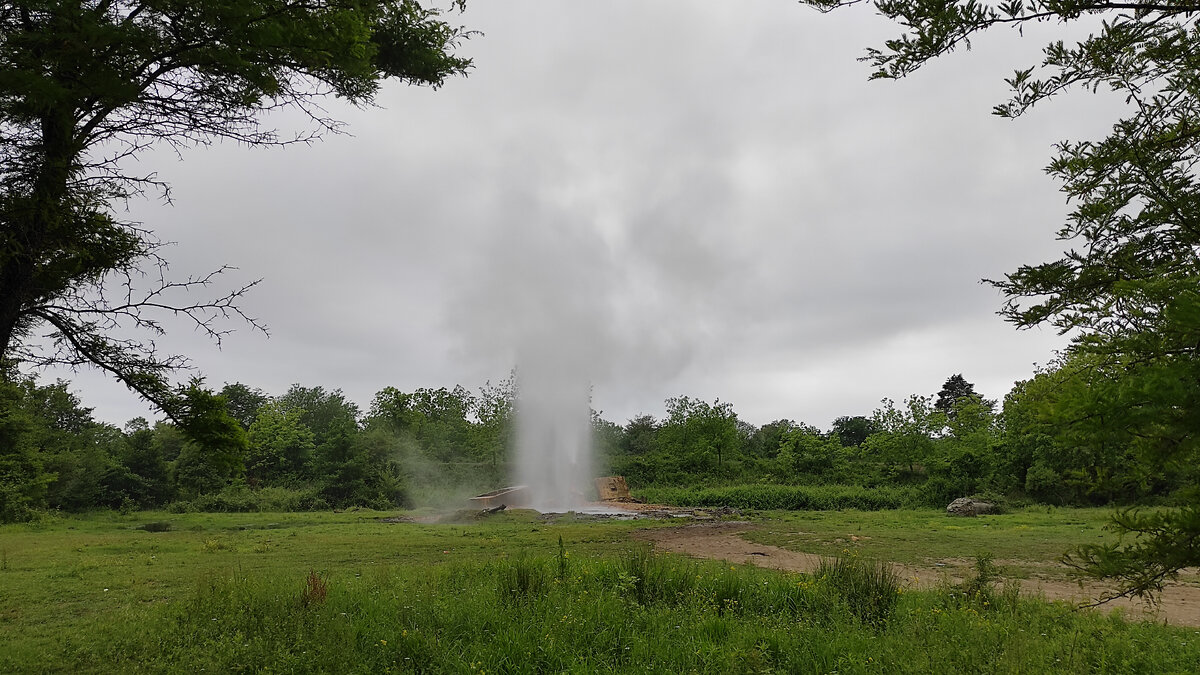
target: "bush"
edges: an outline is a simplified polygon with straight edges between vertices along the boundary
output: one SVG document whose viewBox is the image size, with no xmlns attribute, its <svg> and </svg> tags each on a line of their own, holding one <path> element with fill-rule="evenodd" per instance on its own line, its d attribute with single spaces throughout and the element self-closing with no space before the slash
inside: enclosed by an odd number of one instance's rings
<svg viewBox="0 0 1200 675">
<path fill-rule="evenodd" d="M 966 495 L 959 486 L 943 476 L 931 477 L 920 489 L 921 499 L 924 506 L 943 508 L 955 499 Z"/>
<path fill-rule="evenodd" d="M 886 487 L 870 488 L 842 485 L 740 485 L 714 488 L 645 488 L 637 491 L 639 497 L 649 502 L 681 506 L 720 507 L 768 510 L 835 510 L 852 509 L 872 511 L 924 505 L 919 490 L 909 487 Z"/>
<path fill-rule="evenodd" d="M 243 485 L 229 486 L 218 492 L 201 495 L 190 501 L 174 502 L 168 506 L 168 511 L 175 513 L 194 512 L 282 512 L 327 510 L 331 507 L 320 495 L 316 488 L 300 489 L 272 487 L 255 490 Z"/>
<path fill-rule="evenodd" d="M 854 556 L 823 559 L 815 576 L 824 581 L 844 599 L 852 613 L 866 625 L 878 628 L 885 627 L 894 614 L 900 593 L 900 578 L 889 563 L 864 560 Z"/>
<path fill-rule="evenodd" d="M 944 584 L 939 590 L 942 606 L 950 608 L 973 608 L 980 611 L 1004 609 L 1014 611 L 1017 606 L 1020 587 L 1019 582 L 1013 581 L 1005 582 L 1002 591 L 997 592 L 996 584 L 1000 579 L 1000 570 L 994 563 L 992 554 L 984 553 L 977 556 L 972 572 L 959 584 Z"/>
</svg>

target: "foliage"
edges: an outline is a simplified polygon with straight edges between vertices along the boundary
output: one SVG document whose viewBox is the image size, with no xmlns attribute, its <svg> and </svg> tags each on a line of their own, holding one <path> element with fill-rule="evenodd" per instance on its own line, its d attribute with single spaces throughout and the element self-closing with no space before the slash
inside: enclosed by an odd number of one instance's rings
<svg viewBox="0 0 1200 675">
<path fill-rule="evenodd" d="M 443 461 L 453 460 L 455 455 L 472 443 L 469 417 L 479 407 L 475 399 L 463 386 L 456 386 L 452 390 L 420 388 L 411 393 L 401 392 L 393 387 L 388 387 L 376 394 L 366 421 L 368 427 L 381 425 L 393 432 L 409 438 L 428 454 Z"/>
<path fill-rule="evenodd" d="M 185 493 L 193 495 L 219 488 L 244 473 L 244 460 L 247 447 L 246 433 L 238 422 L 230 415 L 224 398 L 202 387 L 202 381 L 195 379 L 180 393 L 179 413 L 181 420 L 178 426 L 188 440 L 175 465 L 176 482 Z"/>
<path fill-rule="evenodd" d="M 876 431 L 864 441 L 862 450 L 865 455 L 893 465 L 906 467 L 910 473 L 915 473 L 917 462 L 933 456 L 934 438 L 944 426 L 945 416 L 930 406 L 929 398 L 913 394 L 905 401 L 903 408 L 898 408 L 891 399 L 883 399 L 881 408 L 873 412 L 872 423 Z"/>
<path fill-rule="evenodd" d="M 667 415 L 657 435 L 658 447 L 668 453 L 680 458 L 691 467 L 715 468 L 719 471 L 724 470 L 724 459 L 740 449 L 742 438 L 739 432 L 738 420 L 731 404 L 717 401 L 711 404 L 685 395 L 666 400 Z"/>
<path fill-rule="evenodd" d="M 901 583 L 898 575 L 890 563 L 866 560 L 855 556 L 840 556 L 832 559 L 826 558 L 822 560 L 815 576 L 823 580 L 839 593 L 849 607 L 850 611 L 866 625 L 876 628 L 884 628 L 893 617 L 900 595 Z"/>
<path fill-rule="evenodd" d="M 826 437 L 820 434 L 819 430 L 804 426 L 798 426 L 782 435 L 776 460 L 782 475 L 789 477 L 800 474 L 822 478 L 831 477 L 838 473 L 845 461 L 843 446 L 837 435 Z"/>
<path fill-rule="evenodd" d="M 1098 579 L 1115 578 L 1122 580 L 1122 587 L 1109 597 L 1135 596 L 1153 600 L 1166 581 L 1176 579 L 1180 570 L 1195 566 L 1200 557 L 1200 542 L 1195 533 L 1200 532 L 1200 509 L 1192 504 L 1179 509 L 1147 511 L 1134 509 L 1120 510 L 1113 516 L 1109 528 L 1124 537 L 1122 543 L 1082 544 L 1063 558 L 1064 562 L 1075 569 L 1081 577 Z"/>
<path fill-rule="evenodd" d="M 831 432 L 837 435 L 841 443 L 845 446 L 860 446 L 869 436 L 877 431 L 871 418 L 861 416 L 841 416 L 832 421 Z"/>
<path fill-rule="evenodd" d="M 503 459 L 509 456 L 513 445 L 516 386 L 515 372 L 510 372 L 509 376 L 494 384 L 487 382 L 480 388 L 479 395 L 475 399 L 474 413 L 478 424 L 473 427 L 472 442 L 475 456 L 488 461 L 494 470 Z"/>
<path fill-rule="evenodd" d="M 751 431 L 747 436 L 744 445 L 744 453 L 753 457 L 774 458 L 781 450 L 786 438 L 793 432 L 801 429 L 814 431 L 819 434 L 819 430 L 814 429 L 805 425 L 800 425 L 792 420 L 784 419 L 771 422 Z"/>
<path fill-rule="evenodd" d="M 1158 440 L 1144 436 L 1140 419 L 1149 413 L 1130 403 L 1130 409 L 1097 415 L 1097 407 L 1103 399 L 1119 399 L 1124 391 L 1141 385 L 1139 376 L 1105 365 L 1100 357 L 1072 351 L 1027 381 L 1018 384 L 1005 402 L 1005 440 L 1011 462 L 1024 467 L 1026 491 L 1043 500 L 1077 503 L 1127 503 L 1172 495 L 1193 482 L 1194 467 L 1156 457 Z"/>
<path fill-rule="evenodd" d="M 259 408 L 258 413 L 248 432 L 247 479 L 256 483 L 269 482 L 285 479 L 297 479 L 305 477 L 310 467 L 311 459 L 316 447 L 314 434 L 301 420 L 305 411 L 298 408 L 285 408 L 281 402 L 270 402 Z"/>
<path fill-rule="evenodd" d="M 301 488 L 267 487 L 252 489 L 244 485 L 236 484 L 225 487 L 219 491 L 202 494 L 189 501 L 176 501 L 169 506 L 169 510 L 175 513 L 202 512 L 213 513 L 288 512 L 329 510 L 331 506 L 315 487 Z"/>
<path fill-rule="evenodd" d="M 994 556 L 989 553 L 984 553 L 976 557 L 972 572 L 965 580 L 952 586 L 955 599 L 967 606 L 988 606 L 994 604 L 997 598 L 994 586 L 999 577 L 999 570 L 994 561 Z"/>
<path fill-rule="evenodd" d="M 1016 71 L 1008 81 L 1013 93 L 994 113 L 1011 118 L 1071 89 L 1112 92 L 1125 102 L 1124 110 L 1104 139 L 1060 142 L 1046 171 L 1060 183 L 1073 209 L 1056 234 L 1069 248 L 1059 260 L 1024 266 L 990 283 L 1007 295 L 1003 316 L 1019 328 L 1050 325 L 1074 337 L 1066 358 L 1071 391 L 1050 398 L 1043 416 L 1049 426 L 1065 429 L 1067 450 L 1097 449 L 1106 462 L 1092 476 L 1079 476 L 1079 484 L 1095 479 L 1105 500 L 1121 490 L 1156 491 L 1155 483 L 1171 483 L 1180 467 L 1194 467 L 1200 457 L 1200 260 L 1195 253 L 1200 245 L 1200 78 L 1200 6 L 1191 3 L 1002 1 L 929 3 L 916 0 L 873 0 L 876 10 L 899 23 L 904 34 L 867 53 L 878 78 L 901 78 L 995 26 L 1021 27 L 1054 19 L 1067 26 L 1101 19 L 1096 31 L 1074 44 L 1055 39 L 1043 48 L 1043 63 Z M 1161 563 L 1189 566 L 1200 564 L 1200 554 L 1186 544 L 1200 538 L 1196 519 L 1182 517 L 1157 523 L 1139 522 L 1144 543 L 1080 556 L 1096 572 L 1117 576 L 1124 592 L 1139 594 L 1156 585 Z M 1054 464 L 1044 459 L 1027 465 L 1026 487 L 1044 493 L 1054 483 Z M 808 0 L 821 9 L 832 9 L 858 0 Z M 1139 466 L 1144 474 L 1105 468 L 1112 463 Z M 1135 523 L 1121 515 L 1113 521 L 1119 529 Z M 1197 496 L 1192 495 L 1185 513 L 1196 510 Z M 1138 561 L 1156 570 L 1148 579 Z M 1067 478 L 1075 469 L 1057 472 Z"/>
<path fill-rule="evenodd" d="M 226 400 L 230 415 L 240 423 L 247 431 L 256 419 L 261 408 L 268 403 L 270 397 L 261 390 L 239 383 L 227 384 L 218 392 Z"/>
<path fill-rule="evenodd" d="M 213 284 L 224 270 L 182 280 L 168 280 L 158 241 L 145 228 L 119 220 L 113 204 L 165 187 L 154 175 L 128 174 L 132 161 L 148 146 L 165 143 L 176 148 L 226 139 L 250 145 L 279 145 L 313 138 L 282 139 L 259 123 L 264 112 L 286 107 L 308 114 L 318 130 L 336 130 L 337 122 L 321 115 L 320 100 L 330 96 L 368 105 L 383 79 L 436 86 L 468 69 L 471 61 L 451 54 L 465 33 L 441 20 L 439 10 L 423 8 L 416 0 L 345 2 L 216 0 L 197 3 L 107 1 L 78 3 L 31 1 L 6 4 L 0 12 L 0 119 L 4 139 L 0 153 L 0 363 L 93 365 L 115 376 L 133 390 L 174 416 L 175 392 L 166 379 L 186 359 L 157 353 L 152 339 L 116 337 L 130 327 L 161 335 L 163 314 L 190 319 L 196 328 L 219 342 L 225 331 L 217 322 L 230 316 L 246 318 L 236 303 L 253 283 L 211 300 L 193 300 L 186 295 Z M 29 338 L 42 327 L 49 332 L 51 348 Z"/>
<path fill-rule="evenodd" d="M 644 488 L 636 491 L 640 497 L 650 502 L 685 506 L 730 507 L 742 509 L 813 511 L 851 509 L 866 510 L 893 509 L 921 504 L 920 493 L 917 489 L 901 487 L 868 489 L 860 486 L 838 485 L 791 486 L 785 485 L 737 485 L 728 487 L 706 488 Z"/>
<path fill-rule="evenodd" d="M 460 386 L 404 392 L 390 386 L 379 391 L 360 423 L 358 407 L 339 390 L 298 385 L 260 405 L 247 433 L 230 412 L 237 407 L 195 382 L 178 400 L 193 402 L 176 410 L 189 415 L 188 425 L 135 418 L 122 430 L 96 421 L 63 381 L 41 386 L 30 380 L 13 390 L 19 418 L 29 422 L 21 433 L 24 456 L 38 467 L 24 483 L 32 492 L 31 509 L 150 508 L 179 500 L 177 509 L 259 509 L 257 491 L 285 490 L 312 496 L 329 506 L 461 505 L 466 498 L 510 482 L 512 390 L 504 384 L 484 386 L 476 396 Z M 662 422 L 643 414 L 618 427 L 593 412 L 592 426 L 600 471 L 624 476 L 640 496 L 686 504 L 756 508 L 894 508 L 899 505 L 943 506 L 956 497 L 986 493 L 1003 500 L 1035 499 L 1054 504 L 1174 503 L 1181 499 L 1190 467 L 1180 467 L 1169 480 L 1156 479 L 1134 460 L 1136 440 L 1125 436 L 1097 445 L 1072 428 L 1052 424 L 1048 411 L 1060 416 L 1100 386 L 1098 379 L 1078 379 L 1071 369 L 1049 368 L 1010 391 L 1000 417 L 979 397 L 961 397 L 946 416 L 917 395 L 899 407 L 887 400 L 868 422 L 875 431 L 860 447 L 844 444 L 840 435 L 790 420 L 778 420 L 758 429 L 741 421 L 728 403 L 711 404 L 685 397 L 670 400 L 674 417 Z M 315 502 L 306 498 L 276 502 L 310 510 Z M 225 386 L 248 402 L 257 389 Z"/>
<path fill-rule="evenodd" d="M 310 430 L 314 436 L 314 443 L 319 447 L 348 429 L 357 427 L 360 410 L 354 402 L 347 400 L 340 388 L 329 392 L 320 386 L 310 387 L 294 384 L 282 395 L 276 398 L 274 402 L 281 411 L 298 411 L 299 417 L 298 422 Z"/>
<path fill-rule="evenodd" d="M 16 385 L 0 379 L 0 523 L 24 521 L 32 518 L 34 510 L 44 506 L 46 486 L 54 477 L 45 473 L 30 440 L 33 420 L 19 404 L 22 398 L 21 389 Z"/>
<path fill-rule="evenodd" d="M 933 407 L 952 418 L 955 406 L 965 400 L 974 399 L 983 400 L 975 391 L 974 385 L 966 380 L 962 374 L 954 374 L 947 379 L 938 393 Z"/>
</svg>

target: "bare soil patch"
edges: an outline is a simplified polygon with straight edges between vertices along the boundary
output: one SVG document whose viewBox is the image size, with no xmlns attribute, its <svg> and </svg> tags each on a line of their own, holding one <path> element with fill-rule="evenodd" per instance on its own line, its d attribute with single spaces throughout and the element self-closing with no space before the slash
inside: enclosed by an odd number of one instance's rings
<svg viewBox="0 0 1200 675">
<path fill-rule="evenodd" d="M 816 570 L 822 558 L 818 555 L 794 551 L 748 541 L 741 534 L 757 527 L 747 522 L 714 522 L 667 528 L 641 530 L 633 534 L 635 538 L 652 543 L 657 550 L 787 571 L 810 573 Z M 1127 616 L 1154 620 L 1174 625 L 1200 627 L 1200 587 L 1185 583 L 1168 584 L 1157 606 L 1150 606 L 1141 601 L 1123 598 L 1112 601 L 1096 609 L 1103 612 L 1121 608 Z M 1060 580 L 1036 578 L 1020 580 L 1022 595 L 1065 601 L 1077 605 L 1089 604 L 1109 590 L 1104 585 L 1074 583 Z M 908 586 L 914 588 L 931 588 L 945 581 L 959 582 L 968 571 L 973 561 L 958 559 L 946 563 L 944 567 L 923 568 L 906 565 L 895 565 Z"/>
</svg>

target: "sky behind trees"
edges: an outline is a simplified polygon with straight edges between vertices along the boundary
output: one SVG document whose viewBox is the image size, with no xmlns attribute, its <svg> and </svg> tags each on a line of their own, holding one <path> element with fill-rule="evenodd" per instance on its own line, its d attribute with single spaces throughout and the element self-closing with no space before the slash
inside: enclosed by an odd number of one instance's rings
<svg viewBox="0 0 1200 675">
<path fill-rule="evenodd" d="M 362 406 L 385 385 L 405 390 L 498 380 L 515 364 L 521 345 L 560 344 L 594 371 L 594 406 L 616 422 L 643 411 L 661 415 L 664 398 L 679 394 L 730 401 L 743 418 L 758 425 L 783 416 L 825 427 L 838 415 L 868 414 L 883 396 L 935 393 L 950 374 L 963 373 L 985 397 L 998 398 L 1066 341 L 1047 331 L 1017 332 L 994 315 L 1002 298 L 979 280 L 1054 257 L 1064 246 L 1052 238 L 1068 208 L 1043 169 L 1054 141 L 1098 137 L 1115 116 L 1105 96 L 1072 95 L 1013 123 L 988 114 L 1005 96 L 1004 76 L 1037 60 L 1041 36 L 999 32 L 901 82 L 867 82 L 862 49 L 892 36 L 896 29 L 864 9 L 825 16 L 792 2 L 679 2 L 473 3 L 460 22 L 484 32 L 463 47 L 477 68 L 438 91 L 387 85 L 376 108 L 357 110 L 331 102 L 329 110 L 351 133 L 308 146 L 253 151 L 232 145 L 144 154 L 139 165 L 171 183 L 173 203 L 131 202 L 131 216 L 178 245 L 165 252 L 181 276 L 230 264 L 240 268 L 230 282 L 265 278 L 244 305 L 273 332 L 269 339 L 246 328 L 228 337 L 221 351 L 185 329 L 167 334 L 163 347 L 189 355 L 212 386 L 238 381 L 278 394 L 294 382 L 342 389 Z M 147 411 L 133 395 L 95 372 L 70 377 L 99 418 L 118 423 Z M 290 114 L 276 118 L 282 129 L 305 130 L 303 118 Z"/>
</svg>

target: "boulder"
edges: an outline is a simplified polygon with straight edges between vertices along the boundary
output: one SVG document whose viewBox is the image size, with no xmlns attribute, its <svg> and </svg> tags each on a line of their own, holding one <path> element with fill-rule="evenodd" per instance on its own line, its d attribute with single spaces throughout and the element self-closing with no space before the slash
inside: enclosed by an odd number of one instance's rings
<svg viewBox="0 0 1200 675">
<path fill-rule="evenodd" d="M 974 517 L 972 516 L 994 513 L 996 509 L 994 504 L 987 502 L 979 501 L 968 498 L 958 498 L 951 502 L 947 507 L 947 512 L 949 515 Z"/>
</svg>

